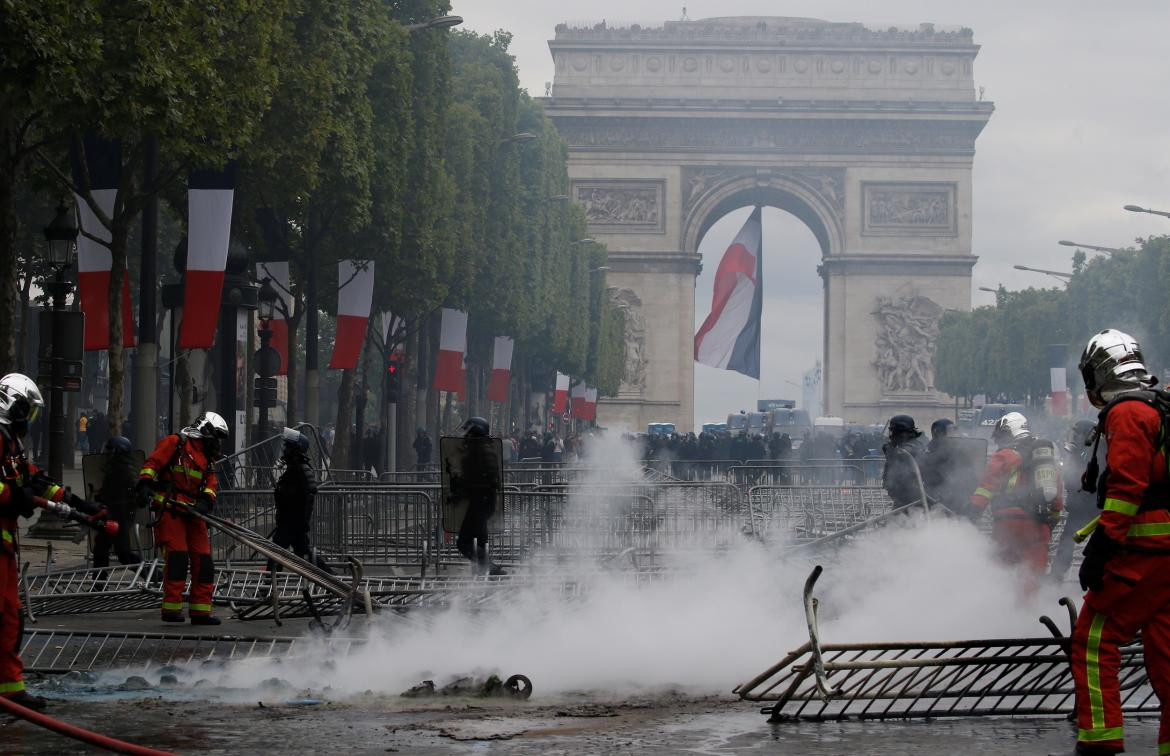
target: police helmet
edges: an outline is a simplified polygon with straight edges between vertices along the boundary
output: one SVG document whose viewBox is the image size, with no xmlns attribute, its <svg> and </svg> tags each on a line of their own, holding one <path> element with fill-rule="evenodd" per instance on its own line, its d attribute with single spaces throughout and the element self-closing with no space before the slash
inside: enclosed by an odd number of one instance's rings
<svg viewBox="0 0 1170 756">
<path fill-rule="evenodd" d="M 908 434 L 917 434 L 918 430 L 914 420 L 910 415 L 900 414 L 890 418 L 888 425 L 889 436 L 892 438 Z"/>
<path fill-rule="evenodd" d="M 110 452 L 122 453 L 126 454 L 131 452 L 133 448 L 129 439 L 123 436 L 110 436 L 104 444 L 105 451 Z"/>
<path fill-rule="evenodd" d="M 285 427 L 282 431 L 282 438 L 285 448 L 295 450 L 305 455 L 309 450 L 309 440 L 303 433 L 291 428 Z"/>
<path fill-rule="evenodd" d="M 465 437 L 487 437 L 490 433 L 490 426 L 487 420 L 481 417 L 472 417 L 463 423 L 460 429 Z"/>
</svg>

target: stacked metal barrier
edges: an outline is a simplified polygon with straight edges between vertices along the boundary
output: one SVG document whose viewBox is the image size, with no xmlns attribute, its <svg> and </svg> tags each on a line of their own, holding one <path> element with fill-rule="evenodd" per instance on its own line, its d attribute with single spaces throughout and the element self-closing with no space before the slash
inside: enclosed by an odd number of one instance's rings
<svg viewBox="0 0 1170 756">
<path fill-rule="evenodd" d="M 799 543 L 809 541 L 832 534 L 872 519 L 892 509 L 894 504 L 881 486 L 807 486 L 753 486 L 748 493 L 748 506 L 751 517 L 751 530 L 756 536 Z"/>
</svg>

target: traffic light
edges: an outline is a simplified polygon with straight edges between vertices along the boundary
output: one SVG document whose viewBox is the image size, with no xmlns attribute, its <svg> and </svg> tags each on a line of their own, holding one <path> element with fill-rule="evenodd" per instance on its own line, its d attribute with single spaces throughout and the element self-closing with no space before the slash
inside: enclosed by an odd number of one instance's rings
<svg viewBox="0 0 1170 756">
<path fill-rule="evenodd" d="M 387 369 L 387 402 L 393 404 L 399 402 L 400 388 L 400 365 L 398 355 L 394 354 L 389 357 Z"/>
</svg>

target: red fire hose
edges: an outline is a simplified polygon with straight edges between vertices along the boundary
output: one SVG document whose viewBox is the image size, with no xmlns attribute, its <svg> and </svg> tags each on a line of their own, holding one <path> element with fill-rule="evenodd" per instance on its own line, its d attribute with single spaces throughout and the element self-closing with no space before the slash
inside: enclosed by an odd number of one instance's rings
<svg viewBox="0 0 1170 756">
<path fill-rule="evenodd" d="M 176 756 L 172 753 L 141 746 L 97 733 L 66 723 L 54 718 L 40 713 L 0 696 L 0 709 L 42 727 L 82 742 L 117 753 L 130 754 L 137 756 Z"/>
</svg>

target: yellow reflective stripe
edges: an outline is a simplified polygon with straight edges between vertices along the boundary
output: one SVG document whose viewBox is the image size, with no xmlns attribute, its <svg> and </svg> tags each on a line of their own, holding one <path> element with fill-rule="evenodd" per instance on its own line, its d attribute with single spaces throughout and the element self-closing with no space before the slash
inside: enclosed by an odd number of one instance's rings
<svg viewBox="0 0 1170 756">
<path fill-rule="evenodd" d="M 1107 728 L 1102 727 L 1087 730 L 1081 729 L 1078 730 L 1078 741 L 1083 742 L 1096 742 L 1114 740 L 1124 740 L 1124 734 L 1123 727 Z"/>
<path fill-rule="evenodd" d="M 2 481 L 0 481 L 0 495 L 2 495 L 6 488 L 6 484 Z"/>
<path fill-rule="evenodd" d="M 208 487 L 204 487 L 200 493 L 209 495 L 212 499 L 216 499 L 216 494 L 215 490 Z"/>
<path fill-rule="evenodd" d="M 0 538 L 5 542 L 10 543 L 14 543 L 14 536 L 10 531 L 6 530 L 0 530 Z"/>
<path fill-rule="evenodd" d="M 183 607 L 183 602 L 168 602 L 164 601 L 162 604 L 162 609 L 170 611 L 181 611 Z"/>
<path fill-rule="evenodd" d="M 1158 752 L 1159 756 L 1170 756 L 1170 741 L 1165 743 L 1158 743 Z"/>
<path fill-rule="evenodd" d="M 1097 736 L 1105 729 L 1105 716 L 1103 704 L 1103 696 L 1101 688 L 1099 654 L 1102 631 L 1107 617 L 1102 613 L 1096 613 L 1091 623 L 1086 650 L 1086 663 L 1090 705 L 1092 729 L 1080 732 L 1088 736 L 1079 739 L 1089 741 L 1114 739 L 1110 737 Z M 1120 728 L 1112 728 L 1110 730 L 1116 729 L 1120 734 Z"/>
<path fill-rule="evenodd" d="M 212 604 L 195 604 L 193 603 L 189 605 L 190 611 L 195 612 L 205 612 L 210 613 L 212 609 Z"/>
<path fill-rule="evenodd" d="M 194 479 L 200 480 L 204 477 L 202 471 L 195 469 L 190 469 L 180 466 L 176 466 L 172 468 L 172 472 L 182 473 Z"/>
<path fill-rule="evenodd" d="M 25 684 L 23 680 L 20 681 L 0 683 L 0 693 L 15 693 L 25 690 Z"/>
<path fill-rule="evenodd" d="M 46 489 L 44 494 L 44 498 L 51 500 L 53 500 L 57 493 L 61 491 L 61 487 L 55 484 L 50 484 Z"/>
<path fill-rule="evenodd" d="M 1121 500 L 1110 498 L 1106 498 L 1103 508 L 1107 511 L 1112 511 L 1129 516 L 1133 516 L 1137 514 L 1139 509 L 1139 505 Z"/>
<path fill-rule="evenodd" d="M 1010 475 L 1008 479 L 1006 487 L 1009 489 L 1014 488 L 1018 480 L 1019 476 L 1019 469 L 1018 469 Z"/>
<path fill-rule="evenodd" d="M 144 467 L 140 472 L 140 478 L 142 477 L 157 478 L 157 473 L 153 468 Z"/>
<path fill-rule="evenodd" d="M 1157 523 L 1142 523 L 1131 525 L 1127 532 L 1127 536 L 1132 537 L 1145 537 L 1166 535 L 1170 535 L 1170 522 L 1161 522 Z"/>
<path fill-rule="evenodd" d="M 983 487 L 976 488 L 975 495 L 980 497 L 986 498 L 990 500 L 993 496 L 993 492 Z"/>
</svg>

